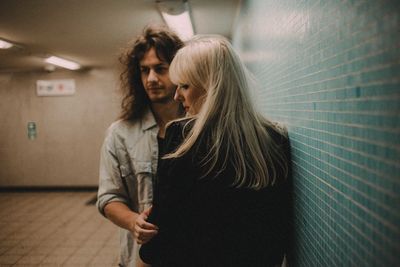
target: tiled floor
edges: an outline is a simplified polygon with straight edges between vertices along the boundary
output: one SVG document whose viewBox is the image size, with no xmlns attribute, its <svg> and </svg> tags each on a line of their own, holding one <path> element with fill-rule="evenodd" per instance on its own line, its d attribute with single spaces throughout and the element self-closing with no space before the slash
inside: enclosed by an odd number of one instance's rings
<svg viewBox="0 0 400 267">
<path fill-rule="evenodd" d="M 84 266 L 118 266 L 119 243 L 118 234 L 118 228 L 101 216 L 94 205 L 86 205 L 86 203 L 95 196 L 95 192 L 83 192 L 7 193 L 1 192 L 0 197 L 0 266 L 69 266 L 73 267 Z"/>
</svg>

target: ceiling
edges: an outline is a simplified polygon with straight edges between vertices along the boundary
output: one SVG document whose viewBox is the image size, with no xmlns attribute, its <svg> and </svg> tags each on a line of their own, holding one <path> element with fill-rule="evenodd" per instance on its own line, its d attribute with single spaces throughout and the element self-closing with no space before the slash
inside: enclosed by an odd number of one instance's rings
<svg viewBox="0 0 400 267">
<path fill-rule="evenodd" d="M 14 72 L 43 70 L 46 64 L 42 59 L 50 55 L 54 55 L 75 61 L 87 68 L 112 68 L 116 65 L 120 51 L 128 41 L 140 33 L 144 26 L 150 23 L 163 23 L 161 16 L 157 9 L 156 0 L 19 0 L 0 0 L 0 39 L 8 40 L 19 45 L 10 49 L 0 49 L 0 72 Z M 240 0 L 189 0 L 195 32 L 201 34 L 210 33 L 223 35 L 230 38 L 234 22 L 240 7 Z"/>
</svg>

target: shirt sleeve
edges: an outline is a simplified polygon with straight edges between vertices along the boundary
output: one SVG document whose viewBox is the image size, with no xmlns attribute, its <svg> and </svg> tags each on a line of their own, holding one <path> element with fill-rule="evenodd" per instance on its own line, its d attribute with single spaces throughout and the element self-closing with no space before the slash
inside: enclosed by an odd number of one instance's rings
<svg viewBox="0 0 400 267">
<path fill-rule="evenodd" d="M 124 203 L 129 206 L 129 198 L 125 188 L 122 181 L 120 166 L 116 152 L 115 137 L 112 131 L 109 131 L 102 146 L 100 159 L 99 180 L 98 199 L 96 204 L 99 211 L 105 217 L 104 208 L 108 203 L 113 202 L 120 202 Z"/>
</svg>

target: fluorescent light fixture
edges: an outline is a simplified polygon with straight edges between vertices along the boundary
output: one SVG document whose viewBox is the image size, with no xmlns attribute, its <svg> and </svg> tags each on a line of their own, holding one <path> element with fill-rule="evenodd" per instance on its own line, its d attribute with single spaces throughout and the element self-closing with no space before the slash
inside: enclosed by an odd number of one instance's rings
<svg viewBox="0 0 400 267">
<path fill-rule="evenodd" d="M 3 40 L 0 40 L 0 49 L 7 49 L 12 47 L 13 45 L 13 44 Z"/>
<path fill-rule="evenodd" d="M 55 56 L 51 56 L 47 58 L 46 57 L 45 62 L 62 67 L 68 69 L 72 70 L 76 70 L 81 68 L 81 66 L 77 63 L 64 59 Z"/>
<path fill-rule="evenodd" d="M 193 36 L 194 34 L 193 26 L 191 20 L 189 9 L 188 2 L 176 1 L 160 1 L 158 4 L 159 9 L 162 16 L 168 27 L 175 31 L 182 40 L 187 40 Z"/>
<path fill-rule="evenodd" d="M 184 11 L 184 12 L 178 15 L 172 15 L 162 12 L 162 15 L 164 19 L 168 26 L 176 32 L 182 40 L 186 40 L 191 38 L 194 34 L 192 25 L 188 11 Z"/>
</svg>

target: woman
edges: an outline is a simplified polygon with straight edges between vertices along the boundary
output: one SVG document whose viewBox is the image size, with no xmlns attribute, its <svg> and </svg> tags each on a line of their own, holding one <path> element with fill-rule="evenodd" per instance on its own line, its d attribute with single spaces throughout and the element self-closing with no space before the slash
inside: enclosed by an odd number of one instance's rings
<svg viewBox="0 0 400 267">
<path fill-rule="evenodd" d="M 220 36 L 197 36 L 178 51 L 170 67 L 170 77 L 173 83 L 178 85 L 174 100 L 181 101 L 190 117 L 184 120 L 175 121 L 167 128 L 164 146 L 164 156 L 160 163 L 156 185 L 153 208 L 148 220 L 159 227 L 159 234 L 141 248 L 140 254 L 143 260 L 156 266 L 276 266 L 281 264 L 286 247 L 288 237 L 289 219 L 289 144 L 284 130 L 268 120 L 255 111 L 249 96 L 249 79 L 245 67 L 228 41 Z"/>
</svg>

